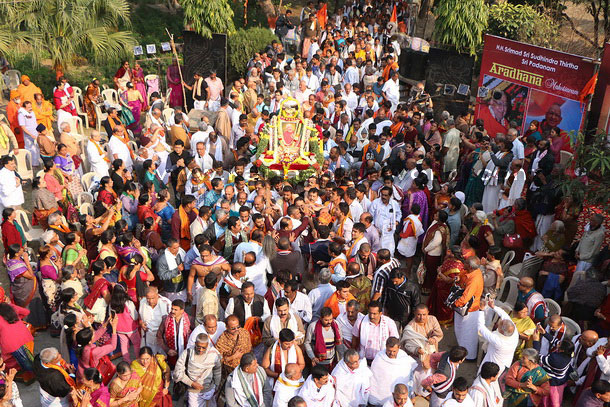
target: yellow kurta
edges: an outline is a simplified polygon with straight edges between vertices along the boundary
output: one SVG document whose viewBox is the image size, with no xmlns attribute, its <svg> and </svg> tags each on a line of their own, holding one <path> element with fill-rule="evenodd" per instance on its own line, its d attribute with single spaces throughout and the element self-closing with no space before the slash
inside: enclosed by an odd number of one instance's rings
<svg viewBox="0 0 610 407">
<path fill-rule="evenodd" d="M 40 107 L 35 101 L 32 105 L 38 124 L 43 124 L 46 128 L 50 130 L 52 129 L 53 115 L 53 107 L 49 101 L 43 100 Z"/>
</svg>

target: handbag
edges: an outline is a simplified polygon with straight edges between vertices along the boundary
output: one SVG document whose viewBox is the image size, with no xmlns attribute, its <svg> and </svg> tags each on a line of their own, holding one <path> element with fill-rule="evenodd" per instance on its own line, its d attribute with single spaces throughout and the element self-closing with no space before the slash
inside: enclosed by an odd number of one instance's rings
<svg viewBox="0 0 610 407">
<path fill-rule="evenodd" d="M 177 401 L 186 393 L 187 389 L 187 385 L 181 381 L 175 381 L 173 386 L 171 399 L 174 401 Z M 190 356 L 190 351 L 187 350 L 187 352 L 185 364 L 185 375 L 189 377 L 190 378 L 189 374 L 188 373 L 188 367 Z"/>
<path fill-rule="evenodd" d="M 503 238 L 503 246 L 506 248 L 514 249 L 515 248 L 522 248 L 524 247 L 524 243 L 522 237 L 518 234 L 513 234 L 509 235 L 505 235 Z"/>
<path fill-rule="evenodd" d="M 474 301 L 474 296 L 470 298 L 470 299 L 464 306 L 458 307 L 454 305 L 457 300 L 462 297 L 465 290 L 459 286 L 454 284 L 451 288 L 449 295 L 445 301 L 445 305 L 452 308 L 455 311 L 462 316 L 467 316 L 469 309 L 472 305 Z"/>
<path fill-rule="evenodd" d="M 98 364 L 96 368 L 100 373 L 102 377 L 103 382 L 106 386 L 111 380 L 116 372 L 116 366 L 112 362 L 107 354 L 100 358 Z M 90 365 L 93 365 L 93 359 L 92 355 L 93 347 L 90 351 Z"/>
</svg>

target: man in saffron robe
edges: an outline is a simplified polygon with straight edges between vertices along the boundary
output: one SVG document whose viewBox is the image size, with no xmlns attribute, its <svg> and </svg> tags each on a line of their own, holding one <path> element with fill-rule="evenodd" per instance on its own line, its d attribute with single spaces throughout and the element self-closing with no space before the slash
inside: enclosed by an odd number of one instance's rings
<svg viewBox="0 0 610 407">
<path fill-rule="evenodd" d="M 197 217 L 197 211 L 195 210 L 196 204 L 196 198 L 191 195 L 186 195 L 183 200 L 177 211 L 174 212 L 171 221 L 171 225 L 172 237 L 180 241 L 180 247 L 186 251 L 190 249 L 191 236 L 190 231 L 190 225 Z"/>
</svg>

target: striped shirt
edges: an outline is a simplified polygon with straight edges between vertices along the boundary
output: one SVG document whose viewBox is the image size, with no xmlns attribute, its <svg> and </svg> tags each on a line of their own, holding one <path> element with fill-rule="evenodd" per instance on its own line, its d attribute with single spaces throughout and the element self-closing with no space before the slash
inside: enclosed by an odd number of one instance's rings
<svg viewBox="0 0 610 407">
<path fill-rule="evenodd" d="M 372 286 L 371 296 L 377 293 L 381 293 L 380 301 L 382 306 L 386 305 L 385 304 L 385 287 L 389 279 L 389 275 L 392 270 L 400 267 L 400 261 L 395 258 L 391 258 L 389 262 L 382 265 L 378 268 L 374 275 Z"/>
</svg>

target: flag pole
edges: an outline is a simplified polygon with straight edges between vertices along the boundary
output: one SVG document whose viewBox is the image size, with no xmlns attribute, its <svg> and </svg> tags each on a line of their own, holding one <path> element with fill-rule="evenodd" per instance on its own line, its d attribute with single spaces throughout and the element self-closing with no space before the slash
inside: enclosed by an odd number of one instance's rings
<svg viewBox="0 0 610 407">
<path fill-rule="evenodd" d="M 183 99 L 185 111 L 187 111 L 188 110 L 186 98 L 186 93 L 184 83 L 184 81 L 181 69 L 178 55 L 176 49 L 174 41 L 174 35 L 169 32 L 167 28 L 165 29 L 170 39 L 170 44 L 175 58 L 177 63 L 183 94 Z"/>
</svg>

